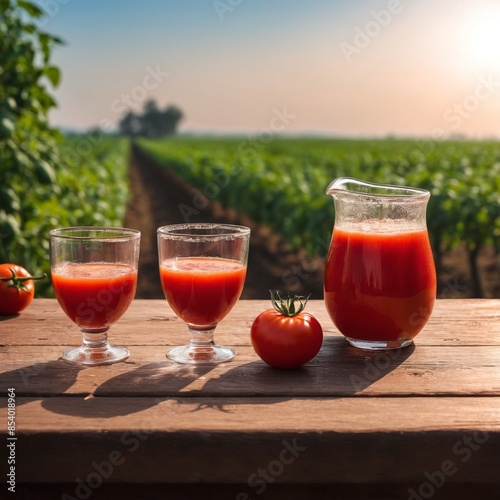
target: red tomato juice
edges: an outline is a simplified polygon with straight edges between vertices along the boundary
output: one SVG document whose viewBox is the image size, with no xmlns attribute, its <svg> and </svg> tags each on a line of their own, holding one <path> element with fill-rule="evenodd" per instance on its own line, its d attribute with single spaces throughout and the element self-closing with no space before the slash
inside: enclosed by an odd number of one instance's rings
<svg viewBox="0 0 500 500">
<path fill-rule="evenodd" d="M 57 268 L 52 271 L 52 281 L 57 300 L 69 318 L 82 328 L 97 329 L 106 327 L 117 321 L 125 312 L 135 296 L 137 280 L 137 272 L 127 265 L 103 263 L 89 263 L 79 264 L 67 263 Z"/>
<path fill-rule="evenodd" d="M 176 314 L 186 323 L 199 326 L 206 326 L 215 325 L 225 317 L 234 305 L 240 296 L 243 288 L 246 274 L 246 267 L 236 260 L 208 257 L 185 257 L 187 258 L 167 259 L 160 266 L 161 283 L 166 299 Z"/>
<path fill-rule="evenodd" d="M 353 339 L 372 341 L 390 341 L 411 339 L 424 327 L 432 311 L 436 293 L 436 275 L 427 230 L 397 233 L 353 232 L 335 228 L 325 268 L 324 289 L 326 307 L 334 323 L 342 334 Z"/>
</svg>

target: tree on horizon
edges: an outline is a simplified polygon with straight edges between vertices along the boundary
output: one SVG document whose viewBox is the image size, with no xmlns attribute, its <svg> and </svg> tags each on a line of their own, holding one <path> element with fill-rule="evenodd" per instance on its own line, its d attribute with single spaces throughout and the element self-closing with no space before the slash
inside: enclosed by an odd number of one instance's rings
<svg viewBox="0 0 500 500">
<path fill-rule="evenodd" d="M 161 110 L 154 99 L 150 99 L 145 102 L 142 114 L 137 114 L 130 110 L 124 116 L 119 123 L 119 130 L 121 134 L 132 137 L 137 136 L 152 138 L 161 138 L 176 134 L 178 125 L 183 117 L 182 111 L 174 105 L 170 105 Z"/>
</svg>

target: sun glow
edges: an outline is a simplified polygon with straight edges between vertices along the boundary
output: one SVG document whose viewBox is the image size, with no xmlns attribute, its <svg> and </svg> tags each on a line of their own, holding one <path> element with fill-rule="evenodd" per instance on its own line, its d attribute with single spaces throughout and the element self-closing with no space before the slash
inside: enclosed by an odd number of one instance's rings
<svg viewBox="0 0 500 500">
<path fill-rule="evenodd" d="M 500 2 L 496 1 L 490 1 L 486 2 L 478 2 L 477 7 L 470 15 L 466 21 L 464 26 L 465 32 L 462 38 L 465 47 L 465 51 L 470 64 L 477 70 L 482 71 L 500 72 Z"/>
</svg>

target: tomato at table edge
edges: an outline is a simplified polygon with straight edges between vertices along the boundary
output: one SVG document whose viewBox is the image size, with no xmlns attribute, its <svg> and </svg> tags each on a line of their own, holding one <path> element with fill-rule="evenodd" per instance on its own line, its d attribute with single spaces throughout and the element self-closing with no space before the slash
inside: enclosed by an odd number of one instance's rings
<svg viewBox="0 0 500 500">
<path fill-rule="evenodd" d="M 35 287 L 34 282 L 46 277 L 46 275 L 40 276 L 31 276 L 26 269 L 19 265 L 11 263 L 2 263 L 0 266 L 0 297 L 7 296 L 7 300 L 0 301 L 0 316 L 6 316 L 15 315 L 29 306 L 33 299 L 35 291 Z M 9 278 L 7 281 L 2 278 Z"/>
<path fill-rule="evenodd" d="M 320 351 L 323 340 L 323 331 L 320 323 L 313 315 L 307 312 L 302 312 L 305 306 L 305 302 L 298 312 L 292 315 L 287 315 L 275 309 L 268 309 L 259 314 L 252 323 L 250 335 L 253 348 L 259 357 L 268 364 L 276 368 L 290 369 L 299 367 L 313 359 Z"/>
</svg>

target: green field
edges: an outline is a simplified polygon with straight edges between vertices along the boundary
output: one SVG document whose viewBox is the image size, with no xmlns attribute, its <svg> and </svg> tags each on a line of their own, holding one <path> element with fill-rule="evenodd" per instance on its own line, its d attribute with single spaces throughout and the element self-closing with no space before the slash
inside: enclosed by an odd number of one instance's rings
<svg viewBox="0 0 500 500">
<path fill-rule="evenodd" d="M 380 140 L 283 139 L 252 142 L 248 139 L 209 139 L 178 138 L 164 141 L 139 140 L 139 145 L 160 164 L 166 166 L 195 186 L 209 198 L 217 200 L 248 215 L 278 232 L 295 248 L 302 247 L 312 254 L 329 237 L 333 226 L 334 215 L 332 199 L 325 195 L 325 189 L 332 179 L 342 176 L 356 177 L 373 182 L 415 186 L 428 189 L 432 194 L 428 209 L 428 225 L 433 247 L 438 264 L 444 251 L 466 242 L 473 264 L 478 252 L 483 246 L 492 244 L 500 252 L 500 146 L 499 142 Z M 185 207 L 186 220 L 189 218 L 190 209 Z"/>
<path fill-rule="evenodd" d="M 337 176 L 351 176 L 374 182 L 410 185 L 429 189 L 432 194 L 428 210 L 429 231 L 438 268 L 442 254 L 465 241 L 468 249 L 473 273 L 478 251 L 486 245 L 491 245 L 500 253 L 500 144 L 495 142 L 464 142 L 418 143 L 414 141 L 386 140 L 273 139 L 265 143 L 244 138 L 206 139 L 178 137 L 166 140 L 138 140 L 139 146 L 160 164 L 168 168 L 197 188 L 205 197 L 237 210 L 282 235 L 292 248 L 304 248 L 312 255 L 324 255 L 333 226 L 334 210 L 332 199 L 325 194 L 326 186 Z M 34 274 L 48 271 L 49 261 L 48 231 L 55 227 L 78 225 L 122 225 L 129 194 L 127 172 L 129 141 L 121 138 L 87 135 L 65 138 L 60 146 L 58 163 L 52 166 L 54 178 L 39 182 L 33 179 L 18 180 L 0 193 L 0 222 L 3 226 L 4 244 L 1 248 L 1 260 L 21 263 Z M 194 213 L 203 209 L 203 201 L 194 198 L 192 205 L 180 207 L 187 222 Z M 47 296 L 52 292 L 48 281 L 38 284 L 38 295 Z"/>
<path fill-rule="evenodd" d="M 3 244 L 0 248 L 0 262 L 13 262 L 21 264 L 29 270 L 33 276 L 49 272 L 49 232 L 52 228 L 85 225 L 98 225 L 121 226 L 128 198 L 128 180 L 127 176 L 128 156 L 128 140 L 119 138 L 106 138 L 98 136 L 83 135 L 64 139 L 59 148 L 57 163 L 51 166 L 50 177 L 41 179 L 20 176 L 12 181 L 8 188 L 0 192 L 0 227 L 3 238 Z M 53 293 L 48 279 L 37 283 L 37 296 L 49 296 Z"/>
</svg>

